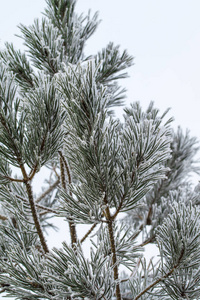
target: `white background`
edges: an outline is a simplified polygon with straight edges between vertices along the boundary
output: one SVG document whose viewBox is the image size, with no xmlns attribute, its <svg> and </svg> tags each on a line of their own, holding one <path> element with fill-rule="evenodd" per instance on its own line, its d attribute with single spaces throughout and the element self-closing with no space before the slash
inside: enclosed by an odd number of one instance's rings
<svg viewBox="0 0 200 300">
<path fill-rule="evenodd" d="M 87 12 L 90 8 L 93 14 L 95 11 L 99 11 L 102 21 L 93 37 L 88 42 L 85 51 L 86 55 L 94 54 L 110 42 L 121 45 L 121 49 L 127 49 L 129 53 L 135 57 L 134 61 L 135 65 L 129 69 L 130 78 L 124 80 L 122 83 L 128 90 L 126 103 L 128 104 L 134 101 L 140 101 L 143 107 L 146 108 L 150 100 L 154 100 L 157 107 L 162 111 L 171 106 L 171 111 L 169 115 L 175 117 L 174 127 L 180 125 L 184 129 L 189 128 L 192 136 L 193 135 L 200 139 L 200 20 L 199 16 L 200 6 L 199 0 L 108 0 L 79 0 L 77 7 L 77 12 Z M 34 18 L 43 16 L 39 13 L 45 8 L 45 0 L 0 0 L 0 49 L 4 48 L 4 41 L 13 42 L 17 48 L 23 49 L 22 41 L 14 36 L 15 33 L 20 34 L 19 30 L 16 26 L 20 23 L 27 25 L 32 24 Z M 117 115 L 122 116 L 122 109 L 117 109 Z"/>
</svg>

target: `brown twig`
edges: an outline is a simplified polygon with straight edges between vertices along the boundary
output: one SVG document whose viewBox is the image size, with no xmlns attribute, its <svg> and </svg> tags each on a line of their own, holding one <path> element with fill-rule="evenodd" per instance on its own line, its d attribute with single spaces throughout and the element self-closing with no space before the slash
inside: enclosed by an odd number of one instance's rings
<svg viewBox="0 0 200 300">
<path fill-rule="evenodd" d="M 65 159 L 61 151 L 59 151 L 60 159 L 60 165 L 61 179 L 61 183 L 64 190 L 66 190 L 66 186 L 65 171 L 65 167 L 68 175 L 68 181 L 70 185 L 71 183 L 71 178 L 69 170 L 69 168 Z M 71 240 L 71 244 L 73 248 L 74 248 L 77 243 L 77 237 L 76 228 L 74 223 L 72 217 L 69 217 L 68 220 L 70 232 Z M 71 191 L 70 194 L 72 197 Z"/>
<path fill-rule="evenodd" d="M 58 212 L 48 207 L 37 204 L 35 204 L 36 206 L 37 207 L 46 211 L 45 214 L 49 212 L 49 213 L 53 213 L 58 214 Z M 28 203 L 28 200 L 18 195 L 15 195 L 16 197 L 20 199 L 26 203 Z M 44 214 L 45 213 L 40 213 L 40 215 Z"/>
<path fill-rule="evenodd" d="M 60 166 L 61 180 L 61 184 L 64 190 L 66 190 L 66 186 L 65 171 L 64 166 L 63 157 L 61 152 L 59 152 L 60 158 Z"/>
<path fill-rule="evenodd" d="M 51 185 L 50 185 L 48 189 L 44 192 L 43 192 L 41 196 L 40 196 L 36 199 L 36 203 L 40 202 L 40 201 L 52 191 L 57 187 L 60 181 L 60 179 L 58 179 Z"/>
<path fill-rule="evenodd" d="M 153 235 L 153 236 L 146 240 L 140 244 L 134 247 L 133 249 L 140 247 L 141 247 L 145 246 L 153 241 L 155 237 L 155 235 Z"/>
<path fill-rule="evenodd" d="M 13 178 L 12 178 L 8 176 L 3 176 L 10 181 L 15 182 L 19 182 L 23 183 L 25 181 L 23 179 Z"/>
<path fill-rule="evenodd" d="M 58 179 L 60 179 L 60 177 L 56 170 L 56 166 L 52 166 L 52 170 L 53 170 Z"/>
<path fill-rule="evenodd" d="M 113 220 L 115 220 L 115 219 L 119 213 L 122 207 L 125 197 L 125 195 L 123 195 L 122 200 L 121 198 L 120 204 L 117 209 L 113 216 L 112 217 Z"/>
<path fill-rule="evenodd" d="M 73 183 L 72 182 L 70 170 L 66 160 L 62 154 L 61 152 L 62 157 L 65 167 L 67 173 L 68 179 L 69 184 Z"/>
<path fill-rule="evenodd" d="M 108 204 L 108 202 L 106 197 L 105 195 L 104 202 L 106 206 L 105 213 L 106 219 L 108 223 L 108 229 L 110 244 L 112 256 L 112 262 L 114 275 L 114 279 L 117 283 L 116 284 L 116 298 L 117 300 L 121 300 L 121 295 L 120 288 L 118 280 L 119 280 L 118 268 L 117 261 L 116 249 L 114 236 L 113 227 L 113 221 Z"/>
<path fill-rule="evenodd" d="M 35 166 L 31 171 L 29 175 L 29 180 L 32 180 L 36 173 L 37 172 L 38 164 L 35 165 Z"/>
<path fill-rule="evenodd" d="M 46 211 L 45 213 L 51 213 L 58 214 L 58 212 L 50 208 L 40 205 L 36 204 L 36 206 L 40 209 L 42 209 Z M 40 215 L 45 214 L 43 213 L 39 213 L 42 214 Z"/>
<path fill-rule="evenodd" d="M 2 288 L 0 291 L 0 293 L 3 293 L 7 291 L 9 289 L 5 288 Z"/>
<path fill-rule="evenodd" d="M 88 231 L 83 237 L 80 241 L 80 243 L 83 243 L 86 239 L 91 233 L 95 228 L 97 225 L 97 223 L 95 223 L 95 225 L 94 223 Z"/>
<path fill-rule="evenodd" d="M 38 216 L 36 207 L 34 202 L 32 190 L 31 184 L 29 182 L 30 180 L 27 174 L 23 164 L 22 165 L 21 159 L 22 158 L 18 157 L 18 160 L 20 164 L 20 168 L 23 176 L 28 196 L 28 198 L 32 214 L 32 215 L 37 232 L 43 249 L 45 253 L 49 252 L 44 236 L 41 228 Z"/>
<path fill-rule="evenodd" d="M 4 220 L 2 221 L 8 220 L 8 218 L 6 216 L 0 215 L 0 220 Z"/>
<path fill-rule="evenodd" d="M 119 277 L 118 270 L 117 261 L 116 250 L 114 237 L 113 226 L 113 222 L 112 220 L 108 223 L 108 227 L 110 242 L 112 255 L 112 259 L 114 275 L 114 280 L 117 281 L 118 281 Z M 117 282 L 116 285 L 116 296 L 117 300 L 121 300 L 121 294 L 119 284 L 119 282 Z"/>
<path fill-rule="evenodd" d="M 30 183 L 28 181 L 25 183 L 30 205 L 33 218 L 38 235 L 40 239 L 41 244 L 45 253 L 47 253 L 49 252 L 43 233 L 40 224 L 36 208 L 33 197 L 32 190 Z"/>
</svg>

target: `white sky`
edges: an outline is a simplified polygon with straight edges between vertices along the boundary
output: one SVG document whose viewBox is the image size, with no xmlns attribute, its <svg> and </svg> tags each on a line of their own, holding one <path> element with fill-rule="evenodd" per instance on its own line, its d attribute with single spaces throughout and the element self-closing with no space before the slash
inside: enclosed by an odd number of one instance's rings
<svg viewBox="0 0 200 300">
<path fill-rule="evenodd" d="M 102 48 L 112 41 L 116 44 L 120 44 L 122 50 L 127 49 L 129 53 L 135 57 L 135 65 L 129 70 L 130 78 L 124 80 L 122 84 L 127 87 L 128 92 L 127 104 L 134 101 L 139 100 L 144 107 L 147 107 L 150 100 L 154 100 L 156 105 L 162 111 L 171 106 L 171 113 L 175 118 L 174 126 L 181 125 L 181 127 L 190 129 L 192 135 L 196 135 L 200 141 L 200 19 L 199 15 L 200 7 L 200 0 L 169 0 L 165 1 L 159 0 L 79 0 L 77 6 L 78 12 L 86 12 L 90 9 L 94 12 L 99 11 L 102 21 L 98 29 L 92 38 L 88 42 L 85 52 L 87 54 L 94 54 Z M 33 19 L 37 17 L 42 17 L 40 13 L 45 6 L 45 0 L 12 0 L 6 1 L 0 0 L 0 48 L 3 48 L 4 41 L 14 42 L 16 48 L 22 48 L 21 40 L 15 37 L 14 34 L 19 32 L 16 26 L 20 23 L 28 25 L 32 23 Z"/>
</svg>

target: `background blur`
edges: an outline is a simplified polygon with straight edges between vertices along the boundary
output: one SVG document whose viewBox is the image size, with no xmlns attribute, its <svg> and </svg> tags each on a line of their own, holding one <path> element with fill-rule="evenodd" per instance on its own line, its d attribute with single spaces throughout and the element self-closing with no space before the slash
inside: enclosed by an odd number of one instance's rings
<svg viewBox="0 0 200 300">
<path fill-rule="evenodd" d="M 86 13 L 90 8 L 92 14 L 98 10 L 102 21 L 96 33 L 90 38 L 85 49 L 86 56 L 97 53 L 100 49 L 104 47 L 111 41 L 117 44 L 121 45 L 121 49 L 127 49 L 129 54 L 133 55 L 135 64 L 132 68 L 128 70 L 130 77 L 122 81 L 121 84 L 128 89 L 126 104 L 139 100 L 145 109 L 152 99 L 158 108 L 162 111 L 171 106 L 169 115 L 175 118 L 173 127 L 181 126 L 184 130 L 188 128 L 193 136 L 196 136 L 200 141 L 200 20 L 199 16 L 200 6 L 200 0 L 170 0 L 166 1 L 154 0 L 103 0 L 99 1 L 89 0 L 79 0 L 77 4 L 77 12 L 82 13 Z M 17 24 L 21 23 L 27 25 L 32 24 L 34 18 L 42 17 L 41 13 L 44 9 L 45 5 L 45 0 L 13 0 L 6 1 L 0 0 L 0 49 L 4 48 L 4 41 L 13 42 L 16 48 L 24 49 L 22 41 L 13 34 L 20 34 Z M 115 111 L 120 118 L 123 113 L 122 108 L 119 108 Z M 39 176 L 35 184 L 35 188 L 38 188 Z M 200 179 L 196 176 L 194 179 L 194 184 Z"/>
</svg>

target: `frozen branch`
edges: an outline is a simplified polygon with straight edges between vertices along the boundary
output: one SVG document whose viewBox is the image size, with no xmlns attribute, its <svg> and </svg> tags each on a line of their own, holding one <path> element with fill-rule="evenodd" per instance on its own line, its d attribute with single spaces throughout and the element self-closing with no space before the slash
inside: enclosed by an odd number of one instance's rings
<svg viewBox="0 0 200 300">
<path fill-rule="evenodd" d="M 143 295 L 158 284 L 158 283 L 163 281 L 167 278 L 176 270 L 179 265 L 184 254 L 184 248 L 183 246 L 182 251 L 178 260 L 177 264 L 175 264 L 173 268 L 167 273 L 163 276 L 155 281 L 147 287 L 140 293 L 133 299 L 136 300 L 137 300 Z"/>
</svg>

